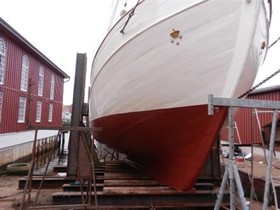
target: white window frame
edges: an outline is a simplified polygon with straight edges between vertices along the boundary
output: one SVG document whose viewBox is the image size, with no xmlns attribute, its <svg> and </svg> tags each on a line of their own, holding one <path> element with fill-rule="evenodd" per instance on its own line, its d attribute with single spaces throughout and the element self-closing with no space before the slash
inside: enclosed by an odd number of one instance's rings
<svg viewBox="0 0 280 210">
<path fill-rule="evenodd" d="M 29 61 L 27 56 L 25 54 L 22 58 L 22 65 L 21 80 L 20 90 L 26 92 L 27 92 L 28 86 L 28 82 L 29 66 Z"/>
<path fill-rule="evenodd" d="M 37 101 L 36 112 L 36 118 L 35 122 L 38 123 L 42 122 L 41 121 L 42 106 L 42 101 Z"/>
<path fill-rule="evenodd" d="M 44 82 L 44 68 L 42 67 L 40 67 L 39 71 L 38 86 L 38 96 L 43 96 Z"/>
<path fill-rule="evenodd" d="M 48 118 L 48 122 L 52 122 L 53 120 L 53 104 L 49 104 L 49 111 Z"/>
<path fill-rule="evenodd" d="M 55 82 L 55 77 L 53 73 L 51 76 L 50 91 L 50 99 L 53 100 L 54 100 L 54 96 Z"/>
<path fill-rule="evenodd" d="M 3 96 L 4 96 L 3 92 L 0 92 L 0 124 L 2 121 L 2 114 L 3 100 Z"/>
<path fill-rule="evenodd" d="M 4 39 L 0 38 L 0 85 L 3 85 L 4 84 L 5 74 L 6 57 L 6 45 Z"/>
<path fill-rule="evenodd" d="M 24 97 L 19 97 L 19 102 L 18 117 L 18 123 L 23 123 L 25 122 L 26 108 L 26 98 Z"/>
</svg>

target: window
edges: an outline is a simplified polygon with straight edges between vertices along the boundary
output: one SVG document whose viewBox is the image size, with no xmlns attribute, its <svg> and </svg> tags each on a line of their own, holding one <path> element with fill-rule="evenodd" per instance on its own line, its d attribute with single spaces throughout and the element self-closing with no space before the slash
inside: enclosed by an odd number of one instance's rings
<svg viewBox="0 0 280 210">
<path fill-rule="evenodd" d="M 39 72 L 38 87 L 38 95 L 41 96 L 43 95 L 44 78 L 44 71 L 43 67 L 40 67 Z"/>
<path fill-rule="evenodd" d="M 54 75 L 53 73 L 51 77 L 50 92 L 50 99 L 53 100 L 54 98 L 54 93 L 55 79 Z"/>
<path fill-rule="evenodd" d="M 53 104 L 49 104 L 49 111 L 48 122 L 52 122 L 53 118 Z"/>
<path fill-rule="evenodd" d="M 19 100 L 19 106 L 18 119 L 18 123 L 24 123 L 25 121 L 26 105 L 26 98 L 24 97 L 20 97 Z"/>
<path fill-rule="evenodd" d="M 4 40 L 0 38 L 0 85 L 3 85 L 4 83 L 5 70 L 6 54 L 6 46 Z"/>
<path fill-rule="evenodd" d="M 0 92 L 0 124 L 1 122 L 2 117 L 2 113 L 3 99 L 3 92 Z"/>
<path fill-rule="evenodd" d="M 37 101 L 36 116 L 36 122 L 41 122 L 41 116 L 42 106 L 42 102 L 41 101 Z"/>
<path fill-rule="evenodd" d="M 22 58 L 22 65 L 21 80 L 21 85 L 20 89 L 21 91 L 25 91 L 26 93 L 28 86 L 28 81 L 29 65 L 29 61 L 27 56 L 25 54 Z"/>
</svg>

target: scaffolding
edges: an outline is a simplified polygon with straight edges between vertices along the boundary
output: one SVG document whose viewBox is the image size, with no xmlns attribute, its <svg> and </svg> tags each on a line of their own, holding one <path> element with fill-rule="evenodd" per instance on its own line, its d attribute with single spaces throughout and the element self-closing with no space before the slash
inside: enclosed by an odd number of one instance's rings
<svg viewBox="0 0 280 210">
<path fill-rule="evenodd" d="M 33 145 L 32 153 L 31 166 L 30 166 L 27 178 L 23 192 L 23 196 L 21 201 L 20 210 L 25 208 L 24 207 L 25 202 L 29 208 L 31 203 L 32 182 L 35 164 L 36 156 L 36 150 L 37 138 L 38 130 L 43 130 L 47 129 L 52 130 L 57 130 L 58 132 L 56 137 L 56 141 L 60 136 L 62 132 L 69 131 L 74 131 L 78 132 L 79 138 L 86 150 L 86 156 L 90 163 L 89 169 L 90 168 L 88 176 L 87 191 L 84 199 L 82 185 L 84 183 L 80 182 L 81 193 L 82 197 L 82 204 L 75 206 L 81 208 L 90 206 L 92 202 L 91 199 L 91 187 L 93 184 L 94 196 L 94 203 L 96 210 L 98 205 L 97 200 L 97 194 L 95 172 L 95 165 L 93 144 L 87 141 L 86 135 L 94 131 L 100 131 L 100 128 L 82 127 L 71 126 L 55 127 L 51 127 L 37 126 L 35 127 L 30 127 L 29 129 L 35 130 Z M 56 148 L 54 147 L 49 155 L 46 167 L 42 178 L 39 186 L 34 200 L 31 208 L 36 208 L 37 203 L 43 183 L 45 179 L 49 165 L 51 161 L 51 158 L 55 152 Z M 79 182 L 81 179 L 77 177 Z M 50 206 L 45 207 L 49 208 Z M 26 198 L 27 195 L 27 200 Z M 56 207 L 51 207 L 54 208 Z"/>
<path fill-rule="evenodd" d="M 209 95 L 208 100 L 208 115 L 214 115 L 214 106 L 223 107 L 228 107 L 228 123 L 229 131 L 228 135 L 229 145 L 229 162 L 224 174 L 217 200 L 215 207 L 215 210 L 219 210 L 225 193 L 226 183 L 229 178 L 230 198 L 230 209 L 235 210 L 236 208 L 235 197 L 236 187 L 241 201 L 242 208 L 245 210 L 249 209 L 245 198 L 243 189 L 237 167 L 234 161 L 234 130 L 233 111 L 234 107 L 259 108 L 265 108 L 273 110 L 273 116 L 271 132 L 269 147 L 269 153 L 267 157 L 267 164 L 265 184 L 265 188 L 263 202 L 263 210 L 266 210 L 268 206 L 268 201 L 270 186 L 272 178 L 271 173 L 272 167 L 273 151 L 275 139 L 278 114 L 278 112 L 280 109 L 280 102 L 278 101 L 259 100 L 247 99 L 239 99 L 217 98 L 213 97 L 213 95 Z"/>
</svg>

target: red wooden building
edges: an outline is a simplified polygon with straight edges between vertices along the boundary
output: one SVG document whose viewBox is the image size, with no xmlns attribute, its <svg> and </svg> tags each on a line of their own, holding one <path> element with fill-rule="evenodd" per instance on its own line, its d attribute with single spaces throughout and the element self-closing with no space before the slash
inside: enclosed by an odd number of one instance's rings
<svg viewBox="0 0 280 210">
<path fill-rule="evenodd" d="M 4 20 L 0 18 L 0 134 L 6 133 L 17 132 L 26 130 L 26 125 L 47 126 L 61 126 L 62 122 L 63 90 L 64 80 L 70 77 L 65 73 L 9 25 Z"/>
<path fill-rule="evenodd" d="M 257 110 L 248 108 L 239 108 L 234 118 L 236 123 L 235 136 L 235 143 L 250 144 L 252 142 L 257 144 L 261 144 L 261 132 L 265 139 L 263 140 L 269 141 L 270 135 L 267 135 L 270 130 L 270 128 L 272 121 L 272 110 L 258 109 Z M 247 99 L 265 100 L 280 101 L 280 85 L 277 86 L 262 88 L 254 91 L 248 95 Z M 225 140 L 228 139 L 227 134 L 227 129 L 223 128 L 221 134 L 221 138 Z M 277 133 L 276 137 L 276 141 L 280 142 L 279 130 L 279 123 L 278 124 Z M 240 139 L 238 139 L 238 132 L 240 136 Z"/>
</svg>

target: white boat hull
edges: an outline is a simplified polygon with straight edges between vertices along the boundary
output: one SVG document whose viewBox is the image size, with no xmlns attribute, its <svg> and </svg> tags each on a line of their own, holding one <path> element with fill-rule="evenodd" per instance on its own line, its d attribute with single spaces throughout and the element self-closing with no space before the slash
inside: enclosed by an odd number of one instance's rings
<svg viewBox="0 0 280 210">
<path fill-rule="evenodd" d="M 212 116 L 207 115 L 208 94 L 212 94 L 216 97 L 237 97 L 249 89 L 253 83 L 259 67 L 266 54 L 268 40 L 268 27 L 265 8 L 262 0 L 255 0 L 249 1 L 239 0 L 145 0 L 136 7 L 134 14 L 125 27 L 129 14 L 123 17 L 110 31 L 101 45 L 94 59 L 92 67 L 90 99 L 90 121 L 93 126 L 102 128 L 99 132 L 93 133 L 96 139 L 114 149 L 127 154 L 128 158 L 134 161 L 139 168 L 160 181 L 174 188 L 182 190 L 188 190 L 192 187 L 202 168 L 215 141 L 226 116 L 226 110 L 222 108 Z M 173 178 L 175 173 L 177 179 Z"/>
<path fill-rule="evenodd" d="M 108 34 L 97 53 L 93 63 L 91 82 L 91 118 L 96 118 L 119 113 L 196 105 L 207 103 L 208 93 L 220 97 L 236 97 L 251 87 L 259 66 L 266 53 L 266 47 L 262 48 L 267 42 L 267 25 L 264 21 L 266 16 L 261 0 L 248 1 L 238 0 L 225 1 L 223 0 L 201 1 L 196 0 L 188 1 L 179 0 L 175 1 L 151 1 L 146 0 L 137 7 L 134 15 L 128 23 L 122 35 L 120 31 L 127 20 L 127 16 L 123 17 Z M 180 31 L 181 38 L 174 39 L 169 35 L 174 29 Z"/>
</svg>

